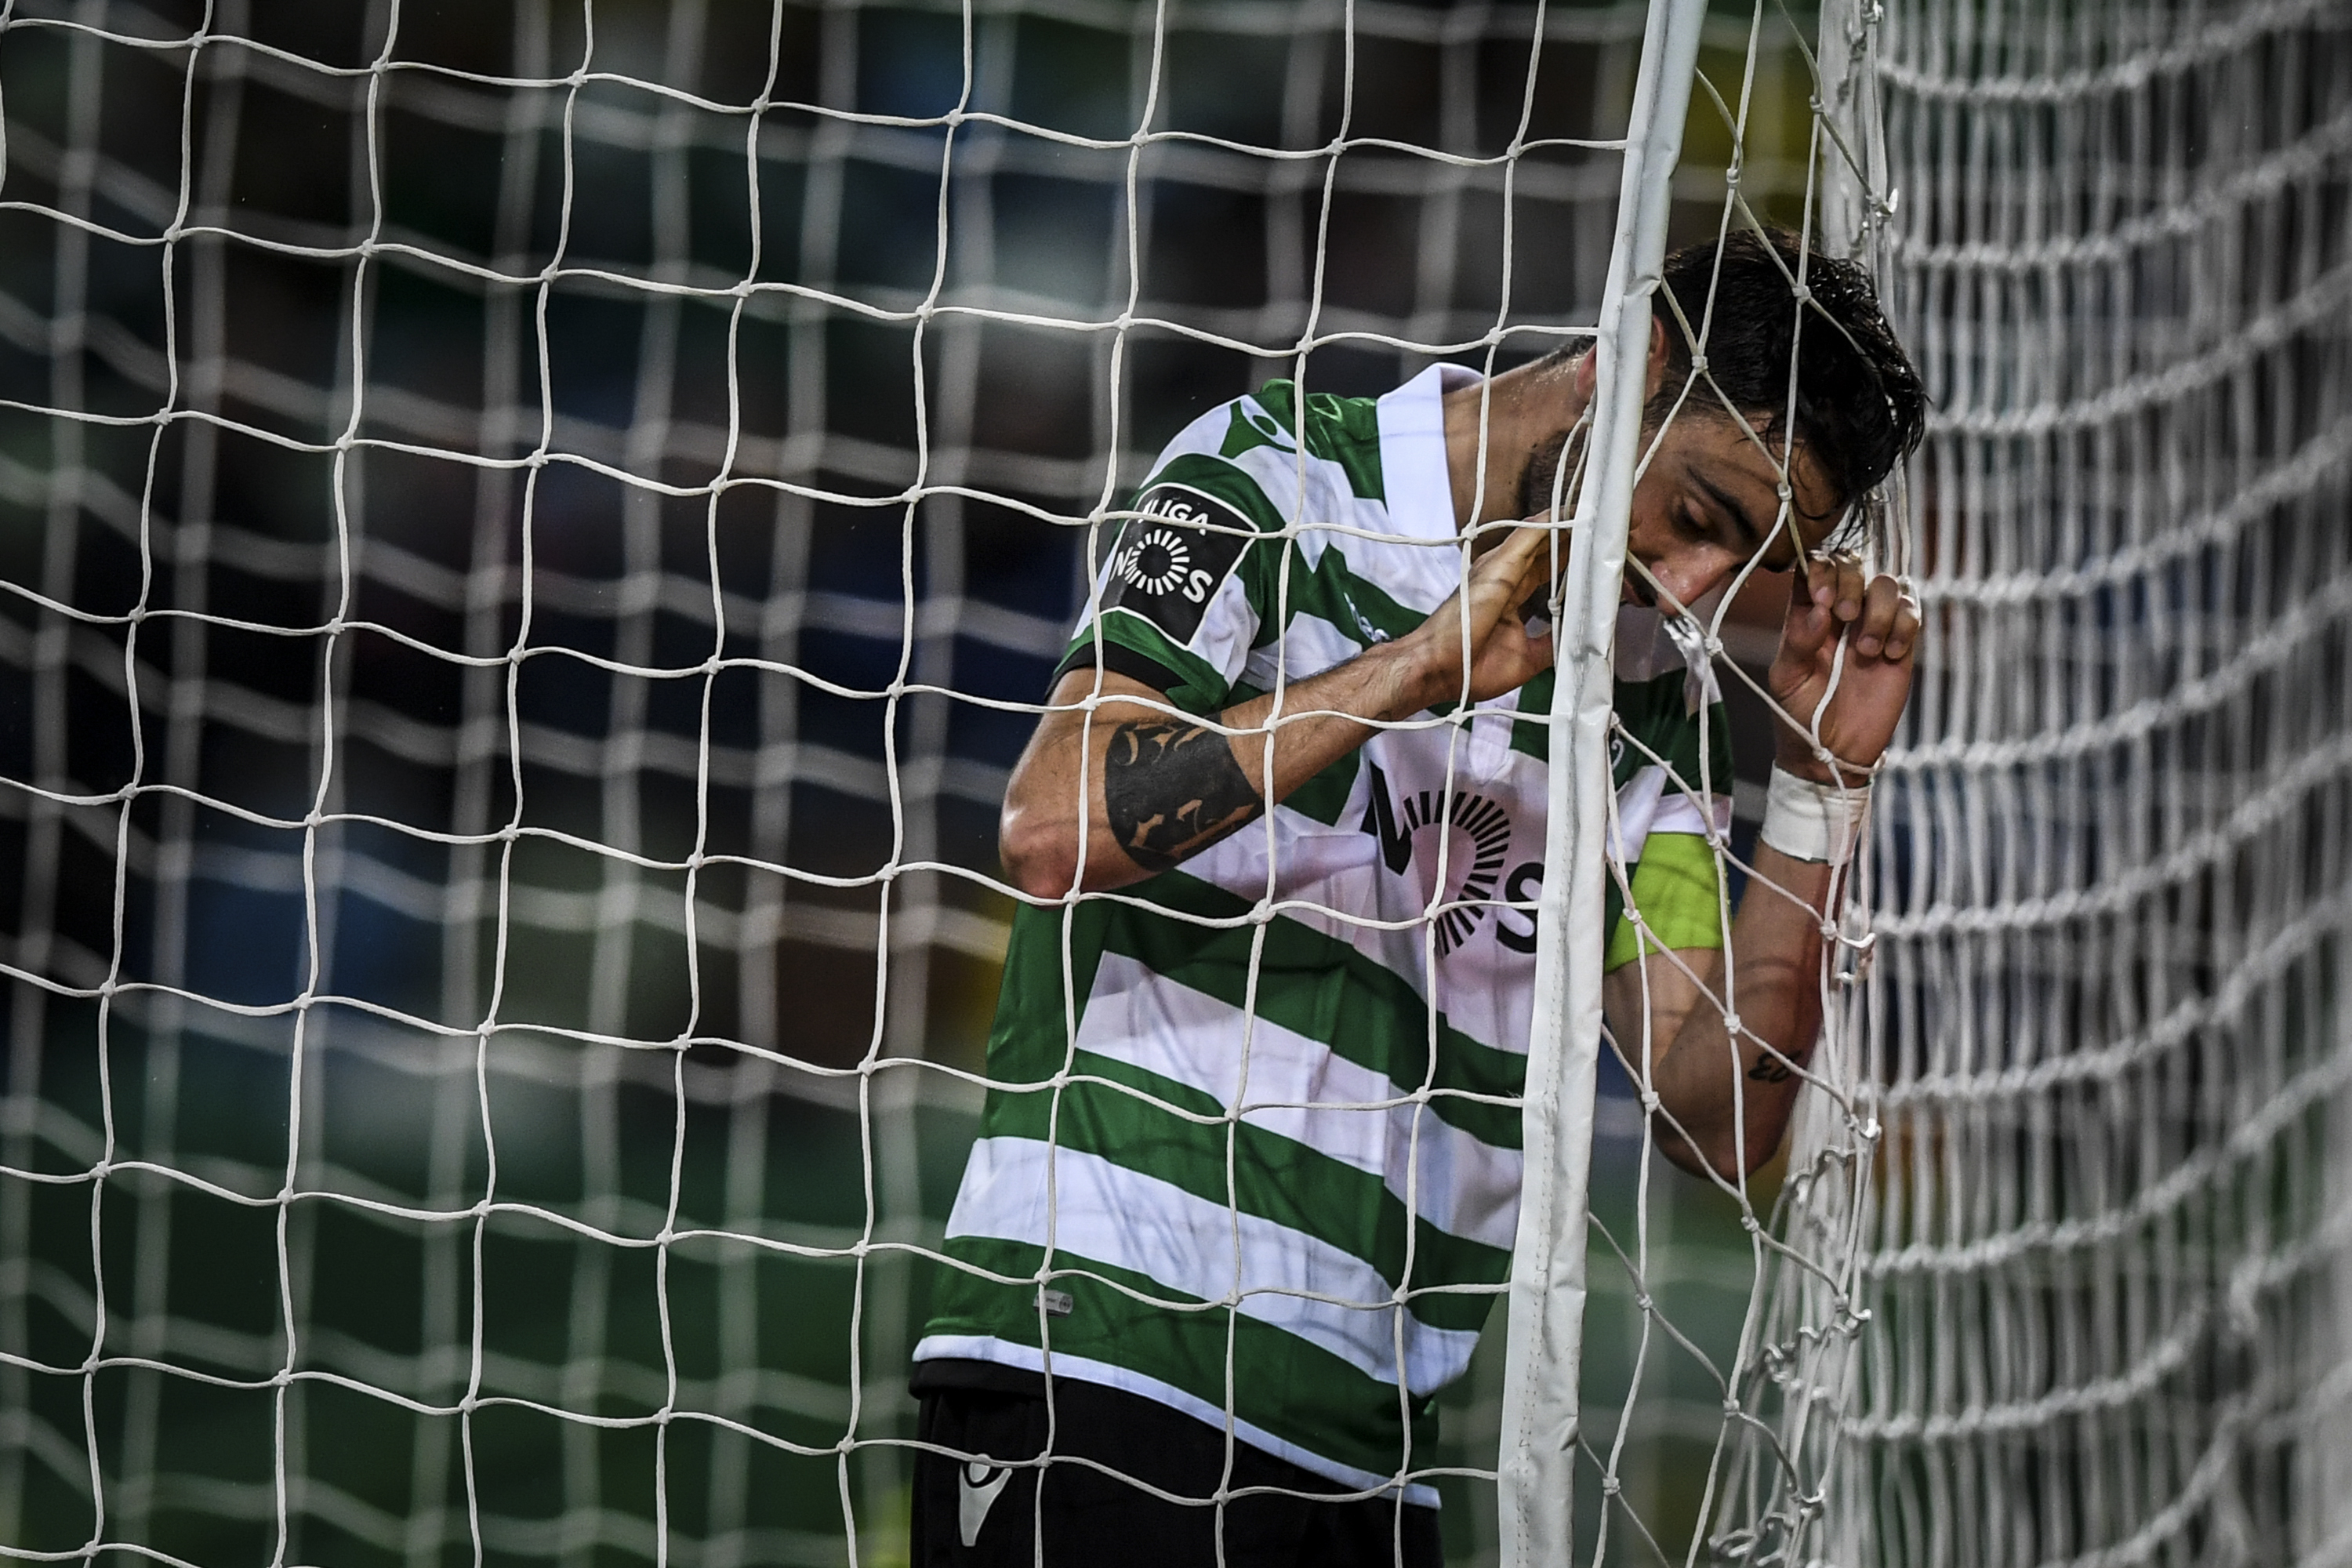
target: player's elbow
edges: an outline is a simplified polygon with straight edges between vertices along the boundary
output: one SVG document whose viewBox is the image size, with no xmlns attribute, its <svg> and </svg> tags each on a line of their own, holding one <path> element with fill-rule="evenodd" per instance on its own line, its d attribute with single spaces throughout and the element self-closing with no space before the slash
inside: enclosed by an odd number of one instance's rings
<svg viewBox="0 0 2352 1568">
<path fill-rule="evenodd" d="M 1749 1129 L 1744 1140 L 1729 1127 L 1694 1127 L 1672 1121 L 1662 1109 L 1654 1124 L 1657 1149 L 1675 1166 L 1701 1179 L 1714 1178 L 1737 1186 L 1769 1164 L 1779 1152 L 1784 1128 Z"/>
<path fill-rule="evenodd" d="M 1750 1137 L 1742 1148 L 1725 1147 L 1715 1152 L 1714 1171 L 1727 1182 L 1737 1184 L 1756 1174 L 1774 1161 L 1780 1152 L 1784 1135 L 1777 1133 L 1764 1138 Z"/>
<path fill-rule="evenodd" d="M 1078 837 L 1066 820 L 1055 821 L 1053 815 L 1026 806 L 1016 798 L 1008 800 L 1000 820 L 1000 855 L 1008 881 L 1022 896 L 1047 902 L 1066 897 L 1079 882 Z"/>
</svg>

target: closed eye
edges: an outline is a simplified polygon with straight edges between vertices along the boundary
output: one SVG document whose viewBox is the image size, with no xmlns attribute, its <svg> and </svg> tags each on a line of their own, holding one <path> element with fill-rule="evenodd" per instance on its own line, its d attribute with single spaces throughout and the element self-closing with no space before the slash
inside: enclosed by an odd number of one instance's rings
<svg viewBox="0 0 2352 1568">
<path fill-rule="evenodd" d="M 1726 521 L 1719 536 L 1726 541 L 1727 546 L 1744 558 L 1753 557 L 1765 542 L 1766 533 L 1727 492 L 1705 475 L 1695 476 Z"/>
</svg>

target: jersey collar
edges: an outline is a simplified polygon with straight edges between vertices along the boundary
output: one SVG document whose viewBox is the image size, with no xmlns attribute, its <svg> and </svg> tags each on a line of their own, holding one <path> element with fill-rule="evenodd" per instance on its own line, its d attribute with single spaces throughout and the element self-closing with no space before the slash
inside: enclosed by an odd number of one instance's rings
<svg viewBox="0 0 2352 1568">
<path fill-rule="evenodd" d="M 1445 392 L 1478 382 L 1476 373 L 1457 365 L 1436 363 L 1376 401 L 1383 491 L 1391 524 L 1397 533 L 1410 538 L 1451 539 L 1458 533 L 1446 454 L 1442 398 Z"/>
</svg>

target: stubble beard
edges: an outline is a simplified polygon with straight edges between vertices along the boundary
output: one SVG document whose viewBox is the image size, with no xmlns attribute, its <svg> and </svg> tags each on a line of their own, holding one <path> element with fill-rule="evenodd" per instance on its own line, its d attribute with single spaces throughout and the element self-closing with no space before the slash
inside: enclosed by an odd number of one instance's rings
<svg viewBox="0 0 2352 1568">
<path fill-rule="evenodd" d="M 1531 447 L 1520 475 L 1517 497 L 1517 514 L 1522 520 L 1552 515 L 1563 521 L 1574 513 L 1581 483 L 1590 428 L 1589 420 L 1580 420 L 1573 426 L 1549 434 Z M 1564 485 L 1560 478 L 1563 464 L 1569 468 Z M 1553 511 L 1557 491 L 1557 513 Z"/>
<path fill-rule="evenodd" d="M 1518 515 L 1522 520 L 1553 516 L 1564 522 L 1574 515 L 1583 480 L 1591 426 L 1589 416 L 1569 429 L 1552 432 L 1531 447 L 1518 481 Z M 1627 572 L 1620 594 L 1632 602 L 1654 608 L 1655 594 L 1636 572 Z M 1654 428 L 1645 414 L 1643 440 L 1646 447 Z M 1569 468 L 1564 484 L 1560 479 L 1563 464 Z M 1557 489 L 1557 512 L 1553 511 Z"/>
</svg>

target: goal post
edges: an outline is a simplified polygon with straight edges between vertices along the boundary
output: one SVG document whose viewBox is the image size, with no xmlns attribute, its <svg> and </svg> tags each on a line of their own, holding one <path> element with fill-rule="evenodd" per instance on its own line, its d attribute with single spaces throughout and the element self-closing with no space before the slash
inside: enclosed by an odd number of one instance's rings
<svg viewBox="0 0 2352 1568">
<path fill-rule="evenodd" d="M 1602 1019 L 1601 943 L 1587 939 L 1603 927 L 1613 786 L 1610 777 L 1613 655 L 1635 468 L 1640 462 L 1655 292 L 1706 5 L 1703 0 L 1663 0 L 1651 7 L 1627 128 L 1615 233 L 1593 351 L 1598 363 L 1590 478 L 1579 494 L 1556 616 L 1560 675 L 1549 735 L 1549 817 L 1522 1123 L 1525 1175 L 1509 1293 L 1499 1473 L 1500 1561 L 1513 1568 L 1573 1560 L 1587 1258 L 1586 1212 Z"/>
</svg>

